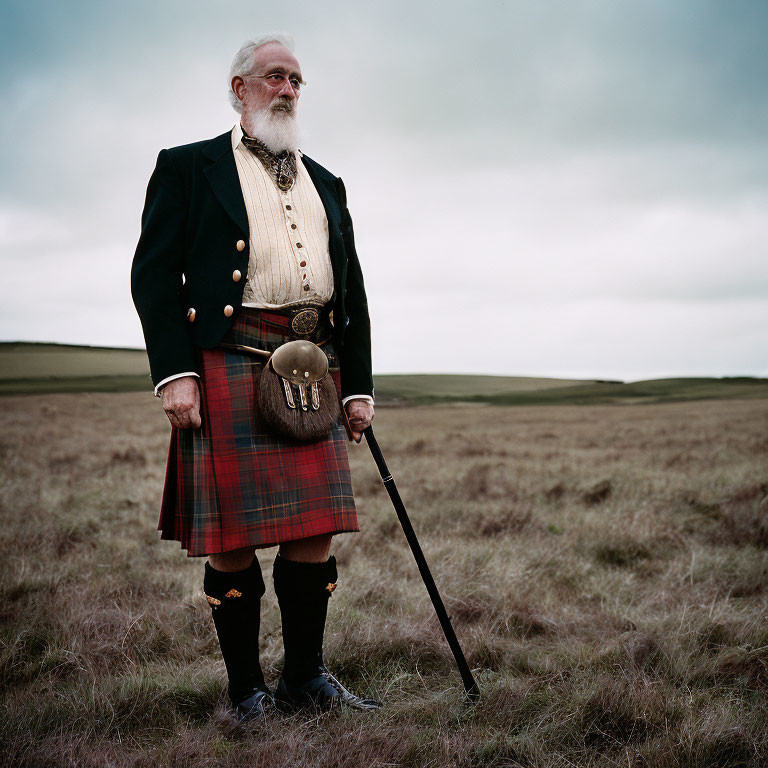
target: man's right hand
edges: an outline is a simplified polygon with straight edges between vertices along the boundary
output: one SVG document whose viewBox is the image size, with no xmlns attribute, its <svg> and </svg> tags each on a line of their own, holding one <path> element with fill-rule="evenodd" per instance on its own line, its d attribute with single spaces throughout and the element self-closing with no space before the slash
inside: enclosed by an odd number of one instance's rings
<svg viewBox="0 0 768 768">
<path fill-rule="evenodd" d="M 181 429 L 201 427 L 200 406 L 200 396 L 197 378 L 190 376 L 185 376 L 171 381 L 164 386 L 160 392 L 162 400 L 162 406 L 172 425 Z"/>
</svg>

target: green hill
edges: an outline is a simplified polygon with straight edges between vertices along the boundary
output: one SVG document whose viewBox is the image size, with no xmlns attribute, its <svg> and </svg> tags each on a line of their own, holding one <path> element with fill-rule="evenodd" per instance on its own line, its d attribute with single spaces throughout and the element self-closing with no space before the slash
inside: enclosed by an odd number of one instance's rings
<svg viewBox="0 0 768 768">
<path fill-rule="evenodd" d="M 149 369 L 145 350 L 139 348 L 127 349 L 43 343 L 13 342 L 0 343 L 0 381 L 13 379 L 64 378 L 90 376 L 119 376 L 148 375 Z"/>
<path fill-rule="evenodd" d="M 137 391 L 150 389 L 149 369 L 145 350 L 26 342 L 0 342 L 0 394 L 27 394 L 47 392 L 119 391 Z"/>
<path fill-rule="evenodd" d="M 390 375 L 377 375 L 375 383 L 377 399 L 394 400 L 419 400 L 426 397 L 441 400 L 458 400 L 474 397 L 483 398 L 504 396 L 515 393 L 565 388 L 585 384 L 584 380 L 576 380 L 535 377 L 522 377 L 452 374 L 394 374 Z"/>
<path fill-rule="evenodd" d="M 460 402 L 512 405 L 661 402 L 681 400 L 768 397 L 768 379 L 745 377 L 717 378 L 676 378 L 634 382 L 605 381 L 526 377 L 447 374 L 376 375 L 376 394 L 378 403 L 422 404 Z M 40 343 L 0 342 L 0 395 L 69 392 L 152 391 L 144 349 L 126 349 Z"/>
</svg>

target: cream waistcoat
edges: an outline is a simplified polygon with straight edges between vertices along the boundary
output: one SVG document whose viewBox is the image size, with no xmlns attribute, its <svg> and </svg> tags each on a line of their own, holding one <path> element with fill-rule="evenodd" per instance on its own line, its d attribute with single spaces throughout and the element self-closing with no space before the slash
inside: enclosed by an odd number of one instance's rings
<svg viewBox="0 0 768 768">
<path fill-rule="evenodd" d="M 331 299 L 334 286 L 329 250 L 328 223 L 321 200 L 301 159 L 297 157 L 297 175 L 293 187 L 285 193 L 279 189 L 258 158 L 241 143 L 242 130 L 238 123 L 232 131 L 233 150 L 249 223 L 250 254 L 248 271 L 242 302 L 245 307 L 276 308 L 303 302 L 325 304 Z"/>
</svg>

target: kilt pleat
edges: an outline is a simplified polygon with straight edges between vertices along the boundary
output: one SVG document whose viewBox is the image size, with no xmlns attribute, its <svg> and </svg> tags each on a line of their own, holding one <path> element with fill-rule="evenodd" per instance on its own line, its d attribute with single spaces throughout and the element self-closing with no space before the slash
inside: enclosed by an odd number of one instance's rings
<svg viewBox="0 0 768 768">
<path fill-rule="evenodd" d="M 271 434 L 262 421 L 258 405 L 258 383 L 264 364 L 262 359 L 221 348 L 200 351 L 201 429 L 172 429 L 159 525 L 162 539 L 178 540 L 191 557 L 252 546 L 263 547 L 316 535 L 359 530 L 347 454 L 345 429 L 339 421 L 326 439 L 312 443 L 300 443 Z M 290 338 L 289 319 L 271 312 L 243 309 L 224 342 L 272 350 Z M 337 391 L 340 385 L 335 353 L 330 345 L 324 345 Z"/>
</svg>

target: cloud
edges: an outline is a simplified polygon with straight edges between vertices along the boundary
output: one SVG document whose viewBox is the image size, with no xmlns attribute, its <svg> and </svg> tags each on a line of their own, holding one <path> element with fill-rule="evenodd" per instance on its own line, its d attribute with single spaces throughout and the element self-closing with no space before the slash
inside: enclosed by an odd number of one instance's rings
<svg viewBox="0 0 768 768">
<path fill-rule="evenodd" d="M 561 0 L 545 3 L 394 2 L 368 5 L 339 0 L 268 8 L 231 2 L 56 3 L 12 0 L 4 5 L 0 34 L 0 165 L 0 255 L 4 268 L 0 337 L 129 344 L 143 341 L 128 293 L 127 274 L 136 240 L 145 187 L 160 148 L 217 135 L 236 119 L 225 98 L 226 73 L 233 51 L 252 33 L 272 29 L 293 32 L 307 82 L 300 109 L 308 154 L 345 178 L 376 325 L 377 364 L 381 370 L 569 371 L 595 375 L 634 370 L 768 371 L 762 334 L 768 301 L 765 206 L 768 195 L 768 110 L 762 77 L 768 59 L 762 37 L 768 6 L 756 0 L 726 5 L 714 0 L 619 2 Z M 440 353 L 417 357 L 398 342 L 412 327 Z M 621 350 L 627 336 L 635 340 L 631 357 Z"/>
</svg>

